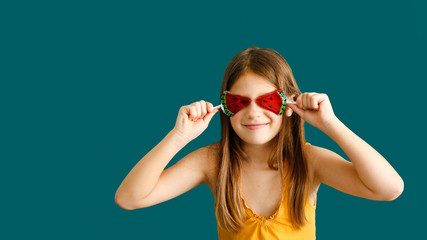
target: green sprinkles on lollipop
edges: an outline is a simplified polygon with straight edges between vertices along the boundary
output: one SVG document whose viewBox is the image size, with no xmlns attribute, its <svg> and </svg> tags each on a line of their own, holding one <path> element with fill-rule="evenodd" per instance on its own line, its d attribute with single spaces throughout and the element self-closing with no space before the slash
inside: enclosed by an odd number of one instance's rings
<svg viewBox="0 0 427 240">
<path fill-rule="evenodd" d="M 228 116 L 230 117 L 234 115 L 231 111 L 228 110 L 226 103 L 226 96 L 228 92 L 226 91 L 224 91 L 221 97 L 221 107 L 223 108 L 223 112 Z"/>
<path fill-rule="evenodd" d="M 278 91 L 279 94 L 282 98 L 282 106 L 280 111 L 279 114 L 280 115 L 285 111 L 286 105 L 286 99 L 287 99 L 284 92 L 282 91 Z"/>
</svg>

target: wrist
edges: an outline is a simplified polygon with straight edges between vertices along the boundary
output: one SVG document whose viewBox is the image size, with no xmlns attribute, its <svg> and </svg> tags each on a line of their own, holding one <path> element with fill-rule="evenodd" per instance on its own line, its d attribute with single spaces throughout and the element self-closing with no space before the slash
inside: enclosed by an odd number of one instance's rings
<svg viewBox="0 0 427 240">
<path fill-rule="evenodd" d="M 176 146 L 179 147 L 183 148 L 184 146 L 190 142 L 191 142 L 191 139 L 187 138 L 189 137 L 174 128 L 168 134 L 168 135 Z"/>
<path fill-rule="evenodd" d="M 329 136 L 332 134 L 332 135 L 336 132 L 341 130 L 344 124 L 335 116 L 335 117 L 326 123 L 321 130 L 326 134 Z"/>
<path fill-rule="evenodd" d="M 323 125 L 321 129 L 320 129 L 321 131 L 328 135 L 333 132 L 340 128 L 343 123 L 335 116 L 333 118 Z"/>
</svg>

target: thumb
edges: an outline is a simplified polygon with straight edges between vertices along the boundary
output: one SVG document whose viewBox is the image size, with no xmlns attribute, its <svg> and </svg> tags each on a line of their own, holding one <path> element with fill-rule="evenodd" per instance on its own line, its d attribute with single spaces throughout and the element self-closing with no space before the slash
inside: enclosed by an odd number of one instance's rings
<svg viewBox="0 0 427 240">
<path fill-rule="evenodd" d="M 215 109 L 211 112 L 208 113 L 208 115 L 207 113 L 203 119 L 205 122 L 209 123 L 214 115 L 219 111 L 219 109 Z"/>
<path fill-rule="evenodd" d="M 305 110 L 304 111 L 301 107 L 300 109 L 296 104 L 287 104 L 287 107 L 291 108 L 294 112 L 296 112 L 301 118 L 304 114 Z"/>
</svg>

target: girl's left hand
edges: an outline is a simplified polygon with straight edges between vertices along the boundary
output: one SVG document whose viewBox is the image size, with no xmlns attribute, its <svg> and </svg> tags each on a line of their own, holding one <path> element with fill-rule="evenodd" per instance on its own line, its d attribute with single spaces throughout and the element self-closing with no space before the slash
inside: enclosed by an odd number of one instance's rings
<svg viewBox="0 0 427 240">
<path fill-rule="evenodd" d="M 291 108 L 295 112 L 305 121 L 323 131 L 327 128 L 337 120 L 328 97 L 326 94 L 318 93 L 304 93 L 298 96 L 296 103 L 298 104 L 288 104 L 285 106 Z M 302 109 L 306 107 L 306 110 Z"/>
</svg>

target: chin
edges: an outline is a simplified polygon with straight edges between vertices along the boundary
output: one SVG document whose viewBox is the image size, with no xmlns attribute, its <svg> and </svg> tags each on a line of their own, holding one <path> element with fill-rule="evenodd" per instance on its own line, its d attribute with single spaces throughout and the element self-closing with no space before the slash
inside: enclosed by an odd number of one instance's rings
<svg viewBox="0 0 427 240">
<path fill-rule="evenodd" d="M 245 143 L 251 145 L 264 145 L 270 142 L 274 137 L 274 135 L 269 135 L 264 133 L 260 134 L 250 134 L 243 132 L 236 132 L 236 133 L 241 140 Z"/>
</svg>

